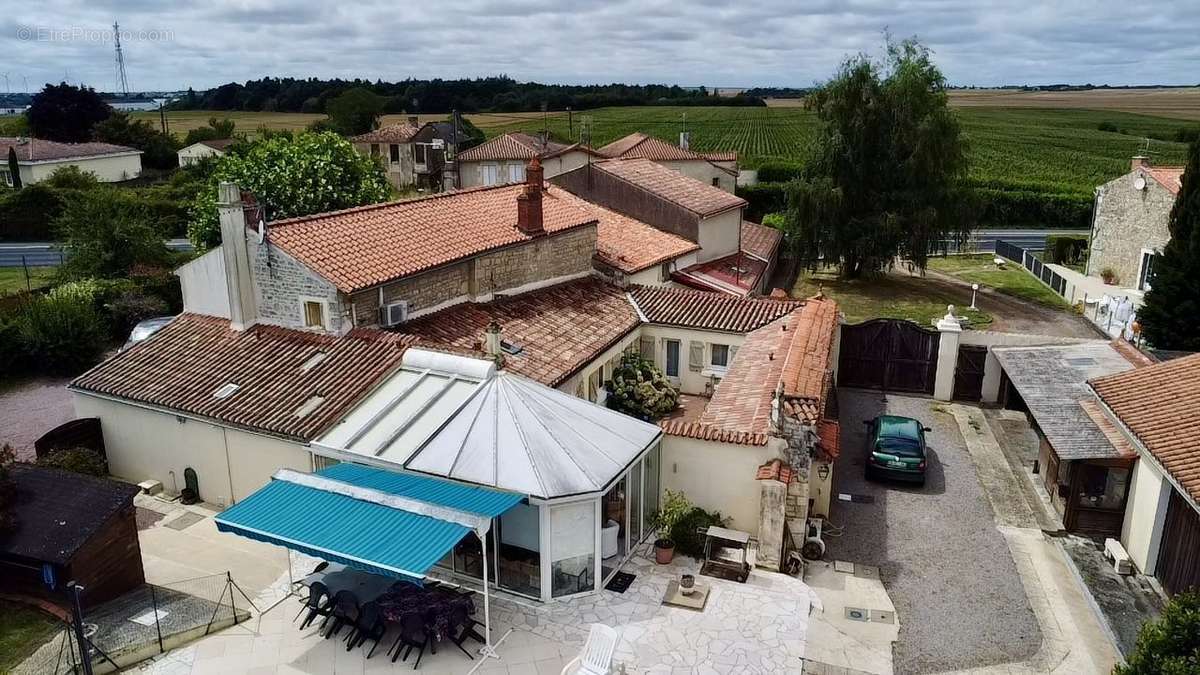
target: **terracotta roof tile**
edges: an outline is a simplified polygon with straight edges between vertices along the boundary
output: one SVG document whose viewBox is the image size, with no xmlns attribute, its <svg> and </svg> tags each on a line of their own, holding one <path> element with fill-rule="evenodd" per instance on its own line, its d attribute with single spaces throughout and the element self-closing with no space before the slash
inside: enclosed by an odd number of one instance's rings
<svg viewBox="0 0 1200 675">
<path fill-rule="evenodd" d="M 597 149 L 599 154 L 609 158 L 632 159 L 647 159 L 658 162 L 669 161 L 704 160 L 711 161 L 736 161 L 737 155 L 735 151 L 708 152 L 702 153 L 684 149 L 677 145 L 640 132 L 635 132 Z"/>
<path fill-rule="evenodd" d="M 749 296 L 758 289 L 762 276 L 766 272 L 768 264 L 758 258 L 740 253 L 736 253 L 731 255 L 690 266 L 673 272 L 671 278 L 678 283 L 693 288 L 741 297 Z"/>
<path fill-rule="evenodd" d="M 833 337 L 837 331 L 838 315 L 836 303 L 827 299 L 811 299 L 805 302 L 798 325 L 787 353 L 782 379 L 785 397 L 821 400 L 826 396 L 833 367 L 832 360 Z"/>
<path fill-rule="evenodd" d="M 224 139 L 214 139 L 201 141 L 198 143 L 218 151 L 223 151 L 228 147 L 239 141 L 241 139 L 229 138 Z"/>
<path fill-rule="evenodd" d="M 381 127 L 366 133 L 354 136 L 349 139 L 352 143 L 406 143 L 411 141 L 413 136 L 421 130 L 421 125 L 412 123 L 406 120 L 405 121 Z"/>
<path fill-rule="evenodd" d="M 521 160 L 530 160 L 535 157 L 548 158 L 573 149 L 589 152 L 589 150 L 577 144 L 569 145 L 548 140 L 543 144 L 541 139 L 537 136 L 521 132 L 508 132 L 458 154 L 457 158 L 459 162 Z"/>
<path fill-rule="evenodd" d="M 648 321 L 654 323 L 729 332 L 744 333 L 757 329 L 803 305 L 801 301 L 740 298 L 725 294 L 694 290 L 633 285 L 629 288 L 630 295 Z"/>
<path fill-rule="evenodd" d="M 1182 188 L 1182 177 L 1185 170 L 1183 166 L 1164 166 L 1160 167 L 1152 167 L 1142 170 L 1159 183 L 1173 194 L 1178 195 Z"/>
<path fill-rule="evenodd" d="M 10 148 L 15 149 L 19 162 L 35 161 L 47 161 L 67 159 L 93 157 L 124 153 L 142 153 L 135 148 L 99 142 L 75 143 L 63 143 L 39 139 L 10 137 L 0 136 L 0 155 L 6 162 Z"/>
<path fill-rule="evenodd" d="M 837 459 L 840 455 L 840 423 L 835 420 L 822 420 L 817 427 L 820 448 L 824 458 L 831 461 Z"/>
<path fill-rule="evenodd" d="M 659 230 L 648 224 L 625 215 L 575 197 L 580 207 L 590 212 L 598 220 L 596 257 L 603 263 L 627 274 L 632 274 L 662 263 L 699 250 L 699 245 L 676 235 Z M 564 191 L 563 196 L 572 196 Z"/>
<path fill-rule="evenodd" d="M 495 319 L 501 326 L 503 340 L 522 348 L 519 354 L 505 354 L 505 368 L 550 386 L 560 384 L 639 325 L 640 319 L 620 288 L 594 278 L 586 278 L 484 303 L 461 304 L 409 322 L 402 327 L 406 333 L 418 337 L 423 345 L 478 353 L 482 348 L 486 325 Z"/>
<path fill-rule="evenodd" d="M 716 152 L 702 152 L 698 154 L 712 162 L 736 162 L 738 156 L 736 151 L 718 151 Z"/>
<path fill-rule="evenodd" d="M 517 228 L 517 198 L 524 186 L 517 184 L 450 192 L 423 198 L 367 206 L 270 223 L 269 240 L 347 293 L 367 288 L 497 248 L 532 240 Z M 542 199 L 544 229 L 551 234 L 595 223 L 595 215 L 579 206 L 577 199 L 554 187 L 548 187 Z"/>
<path fill-rule="evenodd" d="M 219 421 L 225 424 L 306 440 L 314 438 L 372 387 L 375 382 L 400 363 L 405 344 L 414 340 L 377 330 L 358 329 L 339 337 L 258 324 L 244 331 L 230 330 L 228 320 L 185 313 L 148 339 L 107 360 L 72 381 L 70 388 L 121 398 Z M 300 418 L 297 410 L 316 395 L 325 398 L 314 411 Z M 233 393 L 220 399 L 213 394 L 229 383 L 239 386 Z M 302 367 L 319 353 L 324 358 L 307 369 Z"/>
<path fill-rule="evenodd" d="M 591 166 L 684 208 L 700 216 L 705 217 L 746 206 L 747 201 L 722 189 L 709 185 L 647 159 L 612 159 L 595 163 Z"/>
<path fill-rule="evenodd" d="M 765 261 L 771 261 L 776 257 L 783 235 L 781 231 L 773 227 L 743 220 L 741 227 L 741 251 Z"/>
<path fill-rule="evenodd" d="M 1194 502 L 1200 503 L 1200 436 L 1195 432 L 1200 426 L 1200 353 L 1091 380 L 1090 385 L 1103 402 L 1122 423 L 1188 493 Z"/>
</svg>

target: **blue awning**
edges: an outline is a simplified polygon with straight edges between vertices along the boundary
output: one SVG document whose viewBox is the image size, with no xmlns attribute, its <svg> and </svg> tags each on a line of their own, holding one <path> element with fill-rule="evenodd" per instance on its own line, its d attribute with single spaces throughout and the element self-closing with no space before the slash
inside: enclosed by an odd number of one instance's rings
<svg viewBox="0 0 1200 675">
<path fill-rule="evenodd" d="M 522 495 L 451 483 L 441 480 L 343 464 L 310 475 L 283 470 L 267 485 L 215 517 L 218 530 L 290 548 L 306 554 L 372 572 L 418 580 L 473 529 L 472 523 L 486 523 L 521 501 Z"/>
</svg>

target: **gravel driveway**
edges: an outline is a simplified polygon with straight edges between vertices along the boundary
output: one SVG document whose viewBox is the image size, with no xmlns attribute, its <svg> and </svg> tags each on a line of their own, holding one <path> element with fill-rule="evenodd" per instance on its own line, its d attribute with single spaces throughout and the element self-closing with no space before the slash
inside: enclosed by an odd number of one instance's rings
<svg viewBox="0 0 1200 675">
<path fill-rule="evenodd" d="M 9 444 L 16 450 L 17 458 L 22 461 L 34 461 L 34 442 L 46 432 L 74 418 L 74 411 L 71 397 L 66 388 L 71 378 L 59 378 L 41 377 L 0 385 L 0 445 Z"/>
<path fill-rule="evenodd" d="M 841 389 L 839 397 L 843 452 L 837 464 L 831 522 L 845 528 L 842 537 L 829 539 L 827 557 L 878 566 L 902 626 L 894 650 L 895 673 L 935 672 L 1025 660 L 1040 648 L 1041 634 L 1005 540 L 995 527 L 992 513 L 953 417 L 936 411 L 940 404 L 928 399 Z M 865 427 L 860 422 L 886 412 L 916 418 L 934 430 L 927 436 L 931 451 L 926 485 L 922 488 L 886 483 L 867 483 L 863 477 Z M 838 492 L 873 497 L 872 503 L 853 503 L 837 500 Z"/>
</svg>

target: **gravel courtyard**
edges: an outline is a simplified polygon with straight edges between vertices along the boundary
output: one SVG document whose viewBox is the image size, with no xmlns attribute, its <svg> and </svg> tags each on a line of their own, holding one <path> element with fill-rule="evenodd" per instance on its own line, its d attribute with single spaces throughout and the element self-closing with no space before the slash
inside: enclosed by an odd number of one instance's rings
<svg viewBox="0 0 1200 675">
<path fill-rule="evenodd" d="M 896 673 L 921 673 L 976 667 L 1025 660 L 1038 650 L 1042 638 L 1006 541 L 995 527 L 992 513 L 953 417 L 939 410 L 938 402 L 928 399 L 854 390 L 841 390 L 838 397 L 842 427 L 842 454 L 837 465 L 831 522 L 845 528 L 842 537 L 829 539 L 826 557 L 879 566 L 883 581 L 895 605 L 901 628 L 893 653 Z M 883 413 L 914 417 L 933 429 L 927 439 L 931 451 L 926 485 L 922 488 L 892 483 L 868 483 L 863 479 L 865 421 Z M 837 499 L 839 493 L 867 496 L 871 503 L 848 502 Z"/>
<path fill-rule="evenodd" d="M 74 418 L 74 410 L 71 397 L 65 388 L 71 378 L 40 377 L 0 384 L 0 445 L 9 444 L 14 448 L 19 461 L 31 461 L 35 459 L 34 442 L 46 432 Z"/>
</svg>

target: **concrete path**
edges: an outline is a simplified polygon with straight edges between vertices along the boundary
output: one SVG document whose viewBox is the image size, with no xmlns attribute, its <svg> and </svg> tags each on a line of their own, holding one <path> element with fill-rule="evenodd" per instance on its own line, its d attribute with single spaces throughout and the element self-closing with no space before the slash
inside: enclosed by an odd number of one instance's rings
<svg viewBox="0 0 1200 675">
<path fill-rule="evenodd" d="M 1042 634 L 1042 645 L 1032 657 L 1022 662 L 963 671 L 971 673 L 1053 673 L 1057 674 L 1108 673 L 1119 660 L 1117 651 L 1060 548 L 1043 534 L 1018 482 L 1024 479 L 1013 472 L 982 411 L 978 408 L 955 404 L 948 406 L 958 424 L 996 517 L 997 525 L 1009 548 Z"/>
<path fill-rule="evenodd" d="M 893 605 L 875 567 L 850 563 L 817 561 L 805 567 L 805 581 L 817 596 L 818 600 L 809 619 L 804 672 L 809 675 L 846 675 L 852 673 L 869 673 L 875 675 L 891 675 L 893 671 L 892 647 L 898 637 L 900 625 Z"/>
</svg>

